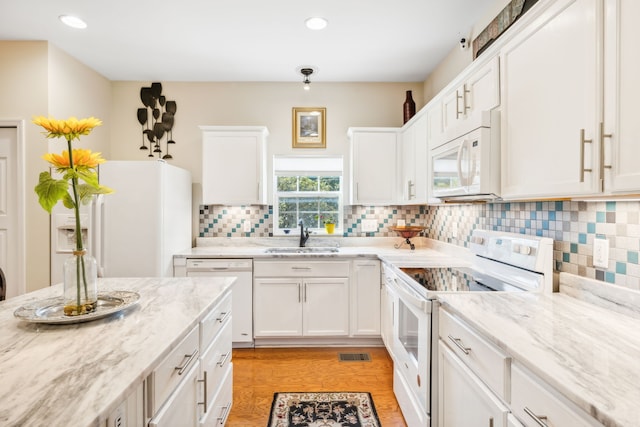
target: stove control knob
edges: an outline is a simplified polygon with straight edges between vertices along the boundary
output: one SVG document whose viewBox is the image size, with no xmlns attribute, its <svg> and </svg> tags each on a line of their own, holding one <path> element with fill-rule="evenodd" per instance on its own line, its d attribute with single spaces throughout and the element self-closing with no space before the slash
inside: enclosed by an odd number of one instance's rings
<svg viewBox="0 0 640 427">
<path fill-rule="evenodd" d="M 473 236 L 472 239 L 472 243 L 480 245 L 483 245 L 484 243 L 484 238 L 479 236 Z"/>
<path fill-rule="evenodd" d="M 512 251 L 515 253 L 520 253 L 521 247 L 519 244 L 515 243 L 512 246 Z"/>
<path fill-rule="evenodd" d="M 527 255 L 529 255 L 531 252 L 531 248 L 530 246 L 522 245 L 520 248 L 520 254 Z"/>
</svg>

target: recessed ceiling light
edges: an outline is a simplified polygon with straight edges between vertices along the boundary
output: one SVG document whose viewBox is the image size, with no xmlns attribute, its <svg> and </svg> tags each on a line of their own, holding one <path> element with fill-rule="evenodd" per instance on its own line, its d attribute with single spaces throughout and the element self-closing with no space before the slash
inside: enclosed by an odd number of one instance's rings
<svg viewBox="0 0 640 427">
<path fill-rule="evenodd" d="M 328 22 L 325 18 L 319 17 L 312 17 L 305 20 L 305 25 L 310 29 L 315 30 L 319 30 L 323 29 L 327 26 Z"/>
<path fill-rule="evenodd" d="M 87 24 L 81 19 L 77 17 L 70 15 L 60 15 L 59 18 L 64 24 L 73 28 L 79 29 L 83 29 L 87 28 Z"/>
</svg>

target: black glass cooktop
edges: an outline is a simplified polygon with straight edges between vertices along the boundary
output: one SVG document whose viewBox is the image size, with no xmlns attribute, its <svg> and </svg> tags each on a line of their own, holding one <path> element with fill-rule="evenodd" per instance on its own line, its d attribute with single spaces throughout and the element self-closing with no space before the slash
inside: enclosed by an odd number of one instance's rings
<svg viewBox="0 0 640 427">
<path fill-rule="evenodd" d="M 448 268 L 399 268 L 407 275 L 420 285 L 430 291 L 460 292 L 471 291 L 516 291 L 520 289 L 511 284 L 487 274 L 467 267 L 452 267 Z"/>
</svg>

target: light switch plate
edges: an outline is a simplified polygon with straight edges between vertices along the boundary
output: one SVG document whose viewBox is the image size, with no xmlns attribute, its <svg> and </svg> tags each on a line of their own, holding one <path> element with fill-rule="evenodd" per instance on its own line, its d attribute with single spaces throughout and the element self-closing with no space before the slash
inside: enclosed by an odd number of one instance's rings
<svg viewBox="0 0 640 427">
<path fill-rule="evenodd" d="M 362 232 L 376 232 L 378 228 L 378 221 L 374 219 L 363 219 L 361 223 L 361 226 Z"/>
<path fill-rule="evenodd" d="M 599 238 L 595 238 L 593 245 L 593 263 L 594 267 L 608 268 L 609 248 L 609 243 L 607 239 Z"/>
</svg>

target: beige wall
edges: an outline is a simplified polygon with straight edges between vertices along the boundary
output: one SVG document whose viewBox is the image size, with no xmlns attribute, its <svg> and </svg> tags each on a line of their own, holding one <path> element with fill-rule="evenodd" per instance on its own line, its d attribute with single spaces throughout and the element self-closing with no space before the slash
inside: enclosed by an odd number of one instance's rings
<svg viewBox="0 0 640 427">
<path fill-rule="evenodd" d="M 98 74 L 47 42 L 0 41 L 0 119 L 19 119 L 25 121 L 25 164 L 21 171 L 25 178 L 26 268 L 26 291 L 32 291 L 49 285 L 49 216 L 39 205 L 33 189 L 37 183 L 39 173 L 47 168 L 47 163 L 40 158 L 48 149 L 49 143 L 41 133 L 42 129 L 30 123 L 33 117 L 41 115 L 52 115 L 58 117 L 93 115 L 102 118 L 109 117 L 110 105 L 110 82 Z M 109 137 L 108 126 L 87 137 L 87 148 L 105 150 L 109 149 Z"/>
<path fill-rule="evenodd" d="M 473 61 L 473 50 L 471 46 L 463 51 L 457 45 L 426 79 L 424 83 L 423 91 L 424 95 L 423 102 L 425 104 L 435 96 L 467 66 Z M 475 39 L 485 28 L 511 0 L 494 0 L 493 4 L 485 13 L 482 19 L 477 22 L 473 27 L 469 36 L 471 41 Z"/>
</svg>

